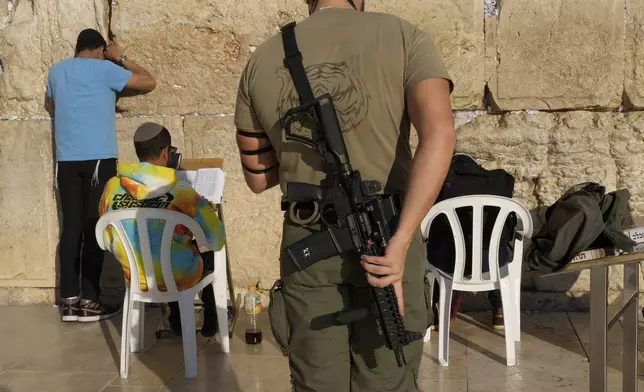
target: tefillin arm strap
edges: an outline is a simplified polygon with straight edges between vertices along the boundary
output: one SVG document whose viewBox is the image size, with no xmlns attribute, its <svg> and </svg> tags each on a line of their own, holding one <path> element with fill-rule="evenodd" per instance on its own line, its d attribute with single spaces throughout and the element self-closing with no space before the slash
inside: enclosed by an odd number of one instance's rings
<svg viewBox="0 0 644 392">
<path fill-rule="evenodd" d="M 317 262 L 345 251 L 355 249 L 348 229 L 344 228 L 329 227 L 324 230 L 312 234 L 289 246 L 285 249 L 290 258 L 299 270 L 303 270 Z M 315 97 L 308 79 L 303 63 L 303 58 L 297 44 L 295 33 L 296 21 L 282 27 L 282 38 L 285 55 L 284 65 L 289 71 L 301 104 L 313 101 Z"/>
</svg>

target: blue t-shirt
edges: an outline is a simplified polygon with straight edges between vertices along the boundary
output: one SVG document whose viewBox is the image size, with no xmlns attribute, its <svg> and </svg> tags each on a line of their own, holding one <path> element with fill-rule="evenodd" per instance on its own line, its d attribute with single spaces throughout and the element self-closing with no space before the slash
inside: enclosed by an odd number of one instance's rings
<svg viewBox="0 0 644 392">
<path fill-rule="evenodd" d="M 79 58 L 70 58 L 55 64 L 50 70 L 46 94 L 54 99 L 55 109 L 55 140 L 57 161 L 78 161 L 113 158 L 118 158 L 117 140 L 115 124 L 115 112 L 116 92 L 122 91 L 131 76 L 131 72 L 106 60 Z"/>
</svg>

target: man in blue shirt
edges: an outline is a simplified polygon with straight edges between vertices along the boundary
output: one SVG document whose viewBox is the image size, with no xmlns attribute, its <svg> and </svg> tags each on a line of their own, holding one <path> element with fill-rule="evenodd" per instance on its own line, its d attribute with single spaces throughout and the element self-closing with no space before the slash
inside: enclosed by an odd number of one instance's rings
<svg viewBox="0 0 644 392">
<path fill-rule="evenodd" d="M 118 153 L 115 120 L 116 94 L 127 88 L 140 93 L 147 93 L 155 88 L 156 82 L 150 73 L 126 57 L 119 45 L 113 42 L 107 43 L 98 31 L 87 28 L 78 35 L 74 58 L 66 59 L 54 65 L 50 70 L 47 88 L 47 95 L 50 108 L 54 113 L 54 131 L 56 163 L 56 179 L 60 194 L 63 222 L 60 244 L 60 300 L 62 320 L 86 322 L 102 320 L 116 315 L 120 310 L 118 306 L 103 305 L 99 300 L 101 294 L 99 285 L 103 262 L 103 252 L 97 244 L 94 232 L 99 213 L 99 202 L 106 182 L 116 174 Z"/>
</svg>

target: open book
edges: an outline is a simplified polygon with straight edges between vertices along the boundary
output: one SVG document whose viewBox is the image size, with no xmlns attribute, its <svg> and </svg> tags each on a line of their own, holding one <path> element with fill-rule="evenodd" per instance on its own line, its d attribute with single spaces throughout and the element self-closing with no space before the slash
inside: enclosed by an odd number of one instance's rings
<svg viewBox="0 0 644 392">
<path fill-rule="evenodd" d="M 223 195 L 225 173 L 219 168 L 205 168 L 194 171 L 177 171 L 177 179 L 188 184 L 199 194 L 211 202 L 216 203 L 220 203 Z"/>
</svg>

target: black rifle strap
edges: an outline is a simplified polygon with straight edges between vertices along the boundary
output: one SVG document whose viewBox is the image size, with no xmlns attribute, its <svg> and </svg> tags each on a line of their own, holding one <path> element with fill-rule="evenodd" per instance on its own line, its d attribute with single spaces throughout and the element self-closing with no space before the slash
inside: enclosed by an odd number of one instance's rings
<svg viewBox="0 0 644 392">
<path fill-rule="evenodd" d="M 312 100 L 315 98 L 306 73 L 303 63 L 303 57 L 298 47 L 295 35 L 295 30 L 296 22 L 292 22 L 281 28 L 283 45 L 285 54 L 284 62 L 284 66 L 288 69 L 294 83 L 295 88 L 298 94 L 301 104 Z"/>
</svg>

